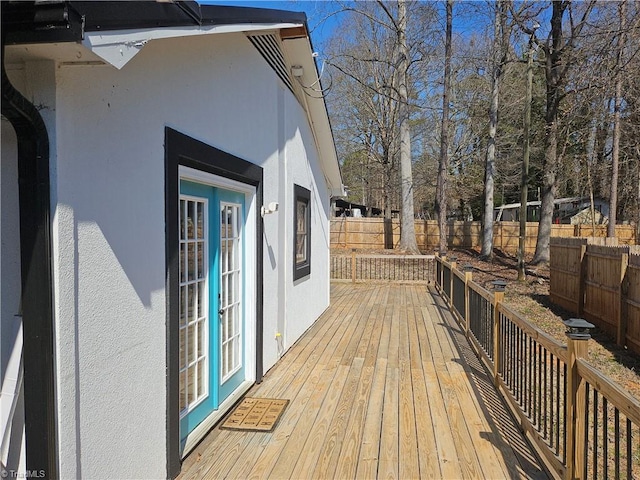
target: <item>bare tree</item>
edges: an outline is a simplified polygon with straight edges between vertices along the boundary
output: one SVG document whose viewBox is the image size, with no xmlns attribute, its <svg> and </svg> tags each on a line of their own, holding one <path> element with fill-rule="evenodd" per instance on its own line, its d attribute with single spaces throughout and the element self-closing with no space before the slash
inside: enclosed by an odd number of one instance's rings
<svg viewBox="0 0 640 480">
<path fill-rule="evenodd" d="M 571 64 L 571 53 L 577 38 L 586 24 L 587 19 L 596 2 L 592 0 L 585 5 L 580 19 L 576 23 L 573 13 L 570 0 L 552 0 L 551 28 L 548 39 L 540 44 L 545 54 L 546 99 L 545 122 L 545 154 L 544 158 L 541 199 L 541 209 L 537 240 L 533 264 L 548 263 L 549 259 L 549 247 L 557 185 L 556 180 L 558 161 L 559 110 L 564 94 L 568 71 Z M 569 10 L 570 26 L 566 40 L 563 26 L 563 16 Z M 534 34 L 531 29 L 524 27 L 525 33 Z"/>
<path fill-rule="evenodd" d="M 416 83 L 418 66 L 423 60 L 425 49 L 423 45 L 425 35 L 421 34 L 428 25 L 432 7 L 405 0 L 390 2 L 380 0 L 376 2 L 342 3 L 342 15 L 349 27 L 344 29 L 339 37 L 335 37 L 330 45 L 331 57 L 328 61 L 335 71 L 336 82 L 329 103 L 332 112 L 343 112 L 344 116 L 338 124 L 344 127 L 337 141 L 351 143 L 344 155 L 355 168 L 363 162 L 380 167 L 378 172 L 384 179 L 381 194 L 386 219 L 391 220 L 392 209 L 400 208 L 401 214 L 401 231 L 399 248 L 410 253 L 419 253 L 415 232 L 414 184 L 413 173 L 412 124 L 421 108 L 420 85 Z M 365 179 L 360 173 L 358 182 L 363 192 Z M 362 149 L 368 153 L 353 156 L 353 150 Z"/>
<path fill-rule="evenodd" d="M 616 237 L 617 210 L 618 204 L 618 181 L 620 149 L 621 119 L 622 87 L 622 73 L 625 42 L 626 18 L 626 0 L 622 0 L 619 4 L 619 30 L 616 49 L 616 67 L 614 72 L 615 78 L 614 109 L 612 151 L 612 166 L 610 196 L 610 211 L 607 237 Z"/>
<path fill-rule="evenodd" d="M 447 187 L 449 171 L 449 108 L 451 84 L 452 31 L 452 22 L 453 0 L 447 0 L 446 7 L 446 26 L 445 49 L 444 74 L 443 103 L 441 131 L 440 156 L 436 192 L 436 211 L 438 216 L 439 234 L 439 251 L 446 254 L 447 248 Z"/>
<path fill-rule="evenodd" d="M 491 258 L 493 254 L 494 196 L 495 163 L 496 151 L 496 136 L 498 124 L 498 116 L 501 80 L 508 47 L 509 34 L 506 26 L 507 0 L 495 0 L 494 31 L 492 52 L 491 93 L 489 109 L 489 123 L 485 164 L 484 191 L 483 231 L 481 255 L 487 258 Z"/>
<path fill-rule="evenodd" d="M 340 151 L 344 162 L 358 152 L 361 181 L 366 177 L 380 186 L 372 193 L 384 212 L 385 218 L 391 219 L 396 186 L 397 157 L 399 109 L 399 103 L 393 89 L 396 75 L 392 59 L 397 56 L 395 52 L 397 40 L 390 32 L 387 24 L 377 15 L 380 11 L 375 4 L 366 4 L 359 7 L 359 11 L 345 11 L 343 19 L 350 25 L 344 34 L 333 38 L 328 48 L 332 55 L 328 61 L 334 71 L 333 84 L 329 97 L 329 103 Z"/>
<path fill-rule="evenodd" d="M 399 89 L 400 105 L 400 166 L 402 201 L 400 249 L 409 253 L 419 254 L 415 231 L 412 164 L 411 151 L 411 136 L 409 99 L 407 86 L 409 73 L 409 47 L 407 41 L 407 12 L 405 0 L 398 0 L 398 16 L 397 29 L 400 55 L 398 76 L 400 81 Z"/>
</svg>

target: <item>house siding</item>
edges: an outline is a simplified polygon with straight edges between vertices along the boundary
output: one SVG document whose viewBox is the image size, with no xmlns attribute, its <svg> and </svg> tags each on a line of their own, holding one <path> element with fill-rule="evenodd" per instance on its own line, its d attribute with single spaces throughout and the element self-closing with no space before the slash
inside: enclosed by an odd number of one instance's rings
<svg viewBox="0 0 640 480">
<path fill-rule="evenodd" d="M 329 199 L 306 114 L 289 90 L 285 89 L 270 68 L 242 33 L 152 41 L 120 71 L 110 66 L 40 62 L 25 64 L 24 93 L 39 101 L 53 142 L 51 156 L 54 266 L 60 472 L 61 478 L 158 478 L 166 476 L 166 327 L 164 189 L 164 128 L 168 126 L 264 168 L 264 202 L 278 201 L 281 208 L 264 219 L 264 367 L 266 372 L 283 353 L 275 333 L 280 332 L 286 349 L 305 331 L 328 305 L 328 231 Z M 312 190 L 312 272 L 309 278 L 293 284 L 291 226 L 294 181 Z"/>
</svg>

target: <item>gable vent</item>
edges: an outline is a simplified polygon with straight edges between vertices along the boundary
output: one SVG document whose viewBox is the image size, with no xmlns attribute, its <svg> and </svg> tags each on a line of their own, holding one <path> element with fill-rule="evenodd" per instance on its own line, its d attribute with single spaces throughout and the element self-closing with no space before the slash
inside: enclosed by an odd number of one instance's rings
<svg viewBox="0 0 640 480">
<path fill-rule="evenodd" d="M 271 33 L 272 34 L 248 34 L 247 36 L 254 46 L 260 53 L 270 66 L 289 89 L 293 92 L 292 82 L 285 62 L 283 53 L 279 42 L 275 34 Z"/>
</svg>

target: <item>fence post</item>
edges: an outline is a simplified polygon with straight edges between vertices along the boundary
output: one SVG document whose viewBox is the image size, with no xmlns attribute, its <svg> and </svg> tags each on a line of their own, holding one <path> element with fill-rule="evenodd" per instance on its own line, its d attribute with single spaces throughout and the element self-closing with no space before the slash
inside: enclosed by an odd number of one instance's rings
<svg viewBox="0 0 640 480">
<path fill-rule="evenodd" d="M 344 233 L 345 243 L 344 247 L 346 248 L 350 245 L 349 240 L 349 233 L 348 229 L 349 223 L 348 217 L 345 216 L 344 219 L 345 222 L 344 227 L 345 225 Z"/>
<path fill-rule="evenodd" d="M 496 280 L 492 282 L 494 287 L 493 310 L 492 328 L 493 338 L 493 376 L 494 386 L 498 389 L 498 381 L 501 363 L 501 358 L 499 353 L 500 345 L 499 304 L 503 302 L 506 288 L 507 282 L 503 280 Z"/>
<path fill-rule="evenodd" d="M 567 327 L 567 349 L 568 353 L 567 378 L 566 423 L 566 456 L 567 460 L 566 479 L 570 480 L 586 478 L 585 464 L 584 439 L 586 426 L 585 422 L 586 398 L 586 384 L 579 375 L 577 365 L 577 359 L 585 358 L 588 353 L 588 341 L 591 337 L 590 332 L 595 326 L 583 319 L 572 318 L 563 322 Z"/>
<path fill-rule="evenodd" d="M 627 300 L 628 286 L 625 284 L 626 272 L 629 261 L 629 253 L 627 247 L 627 251 L 621 254 L 620 263 L 620 275 L 618 293 L 619 291 L 619 316 L 617 328 L 617 344 L 623 347 L 626 345 L 627 319 Z"/>
<path fill-rule="evenodd" d="M 587 248 L 587 244 L 583 242 L 580 246 L 580 276 L 578 286 L 577 313 L 577 315 L 582 315 L 583 311 L 584 311 L 587 274 L 588 258 L 586 254 Z"/>
<path fill-rule="evenodd" d="M 351 263 L 352 283 L 356 283 L 356 250 L 354 247 L 352 250 Z"/>
<path fill-rule="evenodd" d="M 469 306 L 470 301 L 469 288 L 469 284 L 472 280 L 473 265 L 469 264 L 464 264 L 463 269 L 465 276 L 465 309 L 464 313 L 465 327 L 465 333 L 467 337 L 469 336 L 470 326 L 470 304 Z"/>
</svg>

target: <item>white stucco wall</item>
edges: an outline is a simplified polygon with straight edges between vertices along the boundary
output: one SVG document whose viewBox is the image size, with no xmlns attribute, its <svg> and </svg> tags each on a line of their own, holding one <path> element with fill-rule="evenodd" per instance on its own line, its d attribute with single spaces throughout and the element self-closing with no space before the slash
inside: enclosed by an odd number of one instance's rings
<svg viewBox="0 0 640 480">
<path fill-rule="evenodd" d="M 285 344 L 290 347 L 309 326 L 307 317 L 316 318 L 325 310 L 329 303 L 329 215 L 330 207 L 329 196 L 324 182 L 317 181 L 324 178 L 320 169 L 311 131 L 304 117 L 304 113 L 294 97 L 288 96 L 285 111 L 290 113 L 286 118 L 286 131 L 296 132 L 286 145 L 288 180 L 290 185 L 297 184 L 311 190 L 311 271 L 310 276 L 293 282 L 293 239 L 294 195 L 292 188 L 287 190 L 288 197 L 286 203 L 288 210 L 285 217 L 285 225 L 288 229 L 285 239 L 286 255 L 290 262 L 286 270 L 288 274 L 288 285 L 285 314 L 286 331 Z M 295 159 L 310 158 L 310 162 L 300 162 Z M 303 311 L 307 315 L 299 315 Z"/>
<path fill-rule="evenodd" d="M 166 391 L 164 169 L 164 129 L 166 125 L 264 168 L 264 202 L 279 201 L 280 210 L 264 219 L 264 367 L 268 370 L 282 354 L 275 333 L 280 332 L 288 348 L 328 305 L 328 197 L 304 111 L 242 33 L 215 36 L 152 41 L 121 70 L 106 66 L 42 63 L 26 65 L 25 71 L 33 71 L 24 86 L 47 112 L 45 118 L 52 137 L 52 194 L 54 210 L 54 261 L 59 441 L 62 478 L 158 478 L 166 476 Z M 293 283 L 293 182 L 312 191 L 312 262 L 310 278 Z"/>
</svg>

